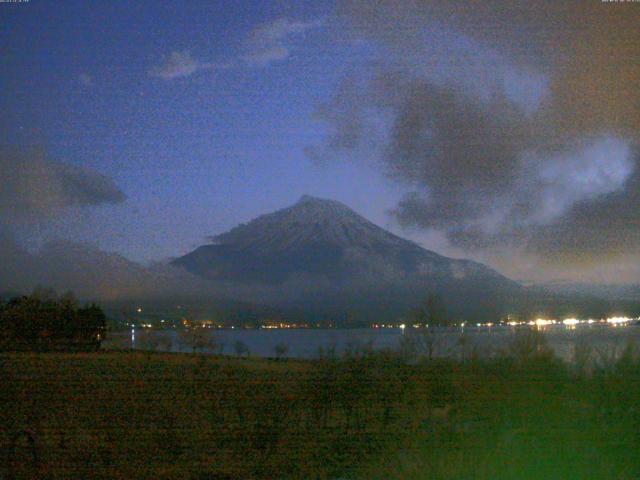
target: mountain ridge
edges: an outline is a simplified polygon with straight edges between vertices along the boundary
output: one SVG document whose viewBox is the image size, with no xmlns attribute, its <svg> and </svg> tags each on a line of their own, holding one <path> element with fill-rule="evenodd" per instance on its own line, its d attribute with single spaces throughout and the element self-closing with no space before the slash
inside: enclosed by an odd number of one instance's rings
<svg viewBox="0 0 640 480">
<path fill-rule="evenodd" d="M 473 260 L 448 258 L 394 234 L 371 222 L 340 202 L 304 196 L 293 205 L 258 217 L 212 238 L 212 243 L 200 247 L 172 262 L 191 273 L 213 281 L 233 283 L 239 285 L 280 289 L 280 302 L 311 304 L 352 309 L 361 304 L 377 305 L 378 309 L 389 307 L 396 313 L 416 305 L 427 292 L 435 292 L 452 299 L 449 303 L 453 312 L 464 312 L 469 305 L 489 304 L 493 315 L 509 296 L 523 287 L 488 267 Z M 388 300 L 380 302 L 380 296 Z"/>
<path fill-rule="evenodd" d="M 414 260 L 418 271 L 422 268 L 424 274 L 425 260 L 435 264 L 443 264 L 450 263 L 454 268 L 452 273 L 457 276 L 464 275 L 466 270 L 484 270 L 508 280 L 491 268 L 468 259 L 453 259 L 424 248 L 416 243 L 394 234 L 373 223 L 338 201 L 316 198 L 305 194 L 293 205 L 257 217 L 246 224 L 239 225 L 224 233 L 211 237 L 212 244 L 200 246 L 195 251 L 173 261 L 196 274 L 204 276 L 202 268 L 189 261 L 198 252 L 209 250 L 217 250 L 228 254 L 241 253 L 247 254 L 251 257 L 262 257 L 308 253 L 313 249 L 332 249 L 341 250 L 337 255 L 371 254 L 381 256 L 392 255 L 400 249 L 406 260 Z M 411 271 L 411 263 L 404 261 L 406 269 Z"/>
</svg>

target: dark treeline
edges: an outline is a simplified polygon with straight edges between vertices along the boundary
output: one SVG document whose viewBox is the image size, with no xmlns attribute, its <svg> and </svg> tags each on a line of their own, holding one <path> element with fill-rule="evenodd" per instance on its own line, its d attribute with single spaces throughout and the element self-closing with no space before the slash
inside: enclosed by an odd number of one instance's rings
<svg viewBox="0 0 640 480">
<path fill-rule="evenodd" d="M 52 290 L 37 289 L 33 294 L 26 296 L 19 296 L 11 298 L 6 301 L 0 299 L 0 349 L 7 350 L 97 350 L 105 334 L 106 316 L 100 307 L 94 304 L 80 306 L 73 294 L 69 292 L 58 297 Z"/>
</svg>

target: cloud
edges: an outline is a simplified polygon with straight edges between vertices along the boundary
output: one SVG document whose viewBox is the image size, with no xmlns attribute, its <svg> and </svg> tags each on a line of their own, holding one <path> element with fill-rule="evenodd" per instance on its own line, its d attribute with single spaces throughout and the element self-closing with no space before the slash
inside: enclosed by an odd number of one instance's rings
<svg viewBox="0 0 640 480">
<path fill-rule="evenodd" d="M 166 298 L 171 295 L 199 295 L 201 299 L 213 291 L 211 286 L 189 274 L 167 265 L 142 266 L 114 253 L 105 252 L 88 244 L 61 240 L 47 240 L 38 251 L 32 252 L 16 239 L 22 227 L 27 227 L 21 236 L 31 245 L 32 235 L 37 237 L 41 226 L 48 221 L 55 221 L 61 210 L 76 207 L 86 207 L 123 202 L 126 196 L 111 179 L 92 170 L 52 160 L 42 149 L 4 149 L 0 150 L 0 215 L 3 221 L 0 225 L 0 293 L 28 293 L 40 284 L 62 291 L 72 290 L 85 299 L 107 300 L 141 298 Z"/>
<path fill-rule="evenodd" d="M 173 51 L 162 63 L 152 68 L 148 72 L 150 76 L 164 79 L 165 80 L 171 80 L 183 77 L 188 77 L 200 71 L 213 69 L 217 66 L 212 63 L 201 62 L 193 58 L 188 51 Z"/>
<path fill-rule="evenodd" d="M 0 157 L 0 213 L 4 215 L 20 216 L 31 215 L 39 216 L 48 214 L 62 208 L 76 206 L 93 206 L 124 201 L 125 195 L 111 179 L 94 171 L 50 159 L 44 151 L 36 149 L 24 150 L 1 149 Z"/>
<path fill-rule="evenodd" d="M 243 67 L 264 67 L 272 63 L 285 60 L 291 55 L 293 48 L 293 39 L 302 36 L 310 30 L 317 28 L 324 24 L 321 20 L 307 22 L 295 21 L 283 18 L 271 22 L 260 24 L 250 31 L 242 43 L 241 48 L 242 54 L 237 58 L 232 58 L 223 63 L 203 62 L 196 59 L 187 51 L 174 51 L 159 64 L 151 68 L 147 73 L 152 77 L 161 78 L 165 80 L 188 77 L 205 70 L 216 70 L 233 69 Z"/>
<path fill-rule="evenodd" d="M 604 254 L 629 255 L 640 250 L 640 222 L 634 221 L 640 206 L 638 168 L 640 161 L 640 64 L 630 59 L 640 58 L 640 38 L 636 26 L 640 21 L 640 10 L 634 6 L 570 0 L 562 2 L 489 0 L 475 3 L 471 9 L 466 2 L 437 2 L 413 0 L 402 3 L 384 0 L 380 2 L 350 1 L 340 3 L 338 17 L 355 38 L 364 39 L 377 53 L 377 59 L 365 69 L 352 71 L 349 82 L 359 88 L 342 89 L 318 111 L 331 130 L 324 147 L 330 153 L 353 152 L 369 141 L 372 132 L 382 131 L 378 154 L 387 175 L 410 193 L 392 210 L 401 224 L 444 232 L 451 244 L 472 251 L 516 251 L 568 261 L 570 256 L 583 263 L 600 260 Z"/>
<path fill-rule="evenodd" d="M 302 36 L 308 31 L 322 26 L 322 21 L 303 22 L 299 21 L 293 21 L 285 18 L 281 18 L 272 22 L 262 24 L 253 29 L 244 41 L 243 48 L 244 53 L 242 59 L 246 65 L 253 66 L 265 66 L 275 62 L 287 59 L 292 54 L 292 40 L 296 37 Z"/>
<path fill-rule="evenodd" d="M 93 78 L 89 75 L 85 73 L 81 73 L 78 77 L 78 80 L 81 85 L 87 87 L 93 86 Z"/>
</svg>

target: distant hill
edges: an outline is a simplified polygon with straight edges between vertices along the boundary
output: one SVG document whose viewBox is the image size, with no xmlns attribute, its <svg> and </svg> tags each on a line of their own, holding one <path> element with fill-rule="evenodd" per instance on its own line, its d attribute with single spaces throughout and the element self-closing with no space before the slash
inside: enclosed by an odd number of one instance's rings
<svg viewBox="0 0 640 480">
<path fill-rule="evenodd" d="M 261 300 L 298 309 L 302 312 L 316 312 L 346 318 L 354 316 L 385 317 L 403 315 L 422 301 L 429 292 L 442 297 L 451 316 L 462 318 L 495 319 L 497 315 L 508 312 L 514 299 L 523 292 L 523 287 L 486 266 L 473 261 L 448 258 L 395 235 L 367 220 L 343 204 L 336 201 L 303 196 L 295 205 L 259 217 L 213 238 L 213 243 L 202 246 L 172 263 L 191 273 L 216 282 L 225 282 L 244 288 L 244 292 L 263 292 Z M 265 292 L 271 296 L 265 300 Z"/>
</svg>

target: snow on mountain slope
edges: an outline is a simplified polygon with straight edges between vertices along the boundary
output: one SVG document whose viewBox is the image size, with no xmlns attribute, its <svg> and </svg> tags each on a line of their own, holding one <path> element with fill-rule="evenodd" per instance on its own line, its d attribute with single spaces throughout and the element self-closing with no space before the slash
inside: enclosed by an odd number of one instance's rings
<svg viewBox="0 0 640 480">
<path fill-rule="evenodd" d="M 321 275 L 331 280 L 341 282 L 377 282 L 405 280 L 416 276 L 451 281 L 456 281 L 471 277 L 485 277 L 493 282 L 514 283 L 487 267 L 468 260 L 454 260 L 425 249 L 416 244 L 393 234 L 367 220 L 340 202 L 316 198 L 304 195 L 295 205 L 259 217 L 246 224 L 238 226 L 227 232 L 213 237 L 213 243 L 199 248 L 174 262 L 191 272 L 211 279 L 270 284 L 282 283 L 295 274 Z"/>
</svg>

